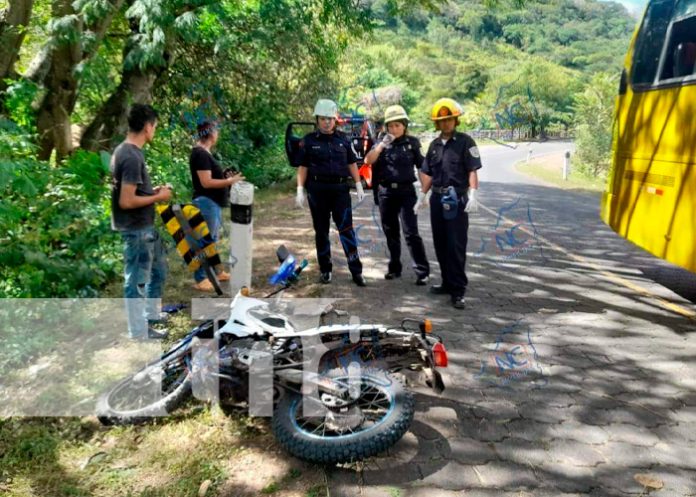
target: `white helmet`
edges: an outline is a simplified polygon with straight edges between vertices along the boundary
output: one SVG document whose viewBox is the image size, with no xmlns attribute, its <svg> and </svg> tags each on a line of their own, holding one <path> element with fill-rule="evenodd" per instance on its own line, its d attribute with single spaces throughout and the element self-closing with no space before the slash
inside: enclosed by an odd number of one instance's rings
<svg viewBox="0 0 696 497">
<path fill-rule="evenodd" d="M 337 117 L 338 109 L 337 105 L 334 101 L 326 99 L 319 99 L 316 103 L 313 115 L 316 117 L 326 117 L 335 118 Z"/>
</svg>

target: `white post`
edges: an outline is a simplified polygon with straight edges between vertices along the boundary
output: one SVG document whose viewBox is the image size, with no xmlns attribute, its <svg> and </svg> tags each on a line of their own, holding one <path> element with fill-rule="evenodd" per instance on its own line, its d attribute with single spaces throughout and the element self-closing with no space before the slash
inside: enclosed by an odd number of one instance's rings
<svg viewBox="0 0 696 497">
<path fill-rule="evenodd" d="M 235 295 L 243 286 L 250 287 L 252 271 L 252 253 L 253 227 L 252 212 L 254 192 L 254 185 L 245 181 L 232 185 L 230 194 L 231 212 L 230 251 L 230 295 Z"/>
<path fill-rule="evenodd" d="M 564 163 L 563 170 L 563 180 L 567 180 L 570 168 L 570 158 L 571 154 L 570 150 L 566 150 L 565 153 Z"/>
</svg>

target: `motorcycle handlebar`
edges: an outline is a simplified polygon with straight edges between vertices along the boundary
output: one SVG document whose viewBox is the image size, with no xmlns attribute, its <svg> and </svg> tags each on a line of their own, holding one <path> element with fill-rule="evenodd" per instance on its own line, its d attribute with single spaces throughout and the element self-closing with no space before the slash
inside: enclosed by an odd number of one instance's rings
<svg viewBox="0 0 696 497">
<path fill-rule="evenodd" d="M 299 277 L 303 270 L 303 269 L 307 267 L 308 263 L 307 259 L 303 259 L 300 264 L 294 271 L 294 277 L 295 279 Z"/>
</svg>

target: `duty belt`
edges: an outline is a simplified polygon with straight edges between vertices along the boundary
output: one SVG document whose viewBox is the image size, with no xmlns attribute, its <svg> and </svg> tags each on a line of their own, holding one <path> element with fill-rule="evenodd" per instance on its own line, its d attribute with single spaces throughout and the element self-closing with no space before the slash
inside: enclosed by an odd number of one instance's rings
<svg viewBox="0 0 696 497">
<path fill-rule="evenodd" d="M 410 187 L 413 187 L 413 181 L 409 181 L 411 182 L 379 182 L 380 186 L 391 189 L 406 189 Z"/>
<path fill-rule="evenodd" d="M 448 191 L 449 187 L 434 187 L 433 185 L 432 189 L 433 193 L 440 194 L 444 195 L 448 193 Z M 464 188 L 456 188 L 455 186 L 455 191 L 456 191 L 458 195 L 464 195 L 468 189 Z"/>
<path fill-rule="evenodd" d="M 331 184 L 339 184 L 348 183 L 353 178 L 347 177 L 334 176 L 314 175 L 309 175 L 309 179 L 316 182 L 320 183 Z"/>
</svg>

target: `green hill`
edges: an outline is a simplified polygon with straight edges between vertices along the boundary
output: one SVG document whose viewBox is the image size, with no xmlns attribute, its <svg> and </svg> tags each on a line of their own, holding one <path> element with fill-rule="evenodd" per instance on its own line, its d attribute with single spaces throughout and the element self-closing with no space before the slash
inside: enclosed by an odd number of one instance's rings
<svg viewBox="0 0 696 497">
<path fill-rule="evenodd" d="M 543 0 L 518 9 L 502 5 L 490 9 L 483 5 L 460 1 L 453 1 L 437 15 L 419 8 L 399 19 L 389 16 L 387 1 L 374 2 L 373 10 L 381 25 L 369 39 L 351 44 L 341 67 L 341 103 L 346 107 L 361 101 L 359 109 L 378 116 L 385 105 L 401 102 L 418 122 L 426 123 L 430 105 L 441 96 L 451 96 L 465 105 L 466 125 L 473 128 L 527 129 L 535 135 L 559 128 L 567 128 L 573 121 L 573 104 L 575 96 L 582 92 L 592 76 L 598 73 L 618 74 L 636 22 L 621 4 L 589 0 Z"/>
</svg>

